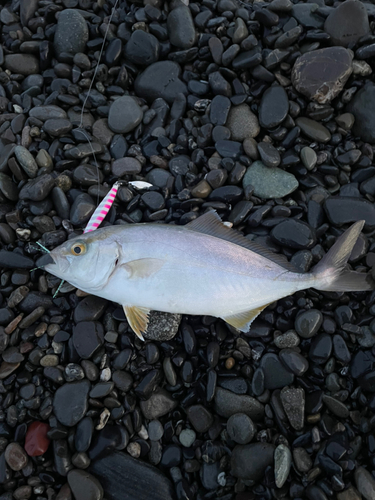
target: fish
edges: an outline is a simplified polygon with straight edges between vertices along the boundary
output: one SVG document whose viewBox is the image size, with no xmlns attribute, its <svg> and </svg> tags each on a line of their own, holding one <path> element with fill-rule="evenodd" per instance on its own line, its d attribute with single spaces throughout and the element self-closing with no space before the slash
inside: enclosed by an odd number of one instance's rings
<svg viewBox="0 0 375 500">
<path fill-rule="evenodd" d="M 364 225 L 364 221 L 358 221 L 343 233 L 315 267 L 308 273 L 298 272 L 284 257 L 253 241 L 224 223 L 215 211 L 211 210 L 184 226 L 154 223 L 146 223 L 106 226 L 70 239 L 40 258 L 37 264 L 51 274 L 68 282 L 80 290 L 120 304 L 123 308 L 128 322 L 135 334 L 143 340 L 143 334 L 147 332 L 150 311 L 191 315 L 206 315 L 220 318 L 241 332 L 248 332 L 253 321 L 268 305 L 284 297 L 309 288 L 336 292 L 373 290 L 374 283 L 369 275 L 348 269 L 347 262 Z"/>
</svg>

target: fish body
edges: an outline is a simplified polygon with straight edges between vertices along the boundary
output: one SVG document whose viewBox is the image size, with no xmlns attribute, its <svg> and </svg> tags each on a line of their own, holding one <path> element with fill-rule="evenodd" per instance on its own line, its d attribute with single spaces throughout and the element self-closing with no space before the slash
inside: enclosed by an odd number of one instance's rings
<svg viewBox="0 0 375 500">
<path fill-rule="evenodd" d="M 225 226 L 215 212 L 209 212 L 186 226 L 147 224 L 121 225 L 106 227 L 70 240 L 48 254 L 54 261 L 44 267 L 47 271 L 84 291 L 121 304 L 134 331 L 140 336 L 147 328 L 149 310 L 195 315 L 209 315 L 221 318 L 242 331 L 248 331 L 252 321 L 268 304 L 297 291 L 312 287 L 325 290 L 358 289 L 370 289 L 372 285 L 367 282 L 364 274 L 342 271 L 363 225 L 360 221 L 339 238 L 346 236 L 345 241 L 337 241 L 329 259 L 328 254 L 312 273 L 293 272 L 286 260 L 253 242 Z"/>
</svg>

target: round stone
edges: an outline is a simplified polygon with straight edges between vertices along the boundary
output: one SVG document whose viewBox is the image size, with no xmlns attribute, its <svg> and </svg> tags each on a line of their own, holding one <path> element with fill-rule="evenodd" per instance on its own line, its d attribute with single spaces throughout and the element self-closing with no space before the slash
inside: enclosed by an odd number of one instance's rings
<svg viewBox="0 0 375 500">
<path fill-rule="evenodd" d="M 257 482 L 261 480 L 267 467 L 273 464 L 275 445 L 268 443 L 262 443 L 258 443 L 243 445 L 238 445 L 233 449 L 231 459 L 231 474 L 235 477 L 246 480 L 251 480 Z"/>
<path fill-rule="evenodd" d="M 50 444 L 50 440 L 47 435 L 50 428 L 48 424 L 43 422 L 32 422 L 29 426 L 26 434 L 25 441 L 25 450 L 29 456 L 40 456 L 44 454 L 47 450 Z"/>
<path fill-rule="evenodd" d="M 28 457 L 24 449 L 20 445 L 19 443 L 13 442 L 6 447 L 5 452 L 5 460 L 9 466 L 13 471 L 19 471 L 23 469 L 27 465 L 28 461 Z"/>
<path fill-rule="evenodd" d="M 352 72 L 352 56 L 349 51 L 342 47 L 330 47 L 308 52 L 299 57 L 295 62 L 292 73 L 292 82 L 295 88 L 301 93 L 312 100 L 322 104 L 328 103 L 334 99 L 342 90 L 345 84 Z"/>
<path fill-rule="evenodd" d="M 189 49 L 194 45 L 196 36 L 194 25 L 194 23 L 190 9 L 183 5 L 181 5 L 172 10 L 168 15 L 167 26 L 170 43 L 175 46 L 181 49 Z"/>
<path fill-rule="evenodd" d="M 260 130 L 258 119 L 254 113 L 253 113 L 248 105 L 244 103 L 238 106 L 232 106 L 229 112 L 227 121 L 225 126 L 231 131 L 231 138 L 235 141 L 239 141 L 241 142 L 248 138 L 254 138 L 259 134 Z"/>
<path fill-rule="evenodd" d="M 332 43 L 336 46 L 348 47 L 349 45 L 353 45 L 360 39 L 369 33 L 370 29 L 368 15 L 365 6 L 362 2 L 355 0 L 347 0 L 334 8 L 327 18 L 324 25 L 324 29 L 331 37 Z"/>
<path fill-rule="evenodd" d="M 68 427 L 74 427 L 84 416 L 88 407 L 88 396 L 90 389 L 90 383 L 87 379 L 80 381 L 67 383 L 57 389 L 55 393 L 53 404 L 54 414 L 60 423 Z"/>
<path fill-rule="evenodd" d="M 54 48 L 58 57 L 63 53 L 68 53 L 74 55 L 77 53 L 84 53 L 85 51 L 86 44 L 89 38 L 89 31 L 85 20 L 81 14 L 75 9 L 65 9 L 59 13 L 58 21 L 54 39 Z"/>
<path fill-rule="evenodd" d="M 138 126 L 143 117 L 143 112 L 135 99 L 129 96 L 124 96 L 117 99 L 111 106 L 108 117 L 108 125 L 111 130 L 116 133 L 128 133 Z"/>
<path fill-rule="evenodd" d="M 238 413 L 233 415 L 228 419 L 227 426 L 227 431 L 231 439 L 237 443 L 242 445 L 247 444 L 252 440 L 255 434 L 256 430 L 255 426 L 250 417 L 242 413 Z"/>
<path fill-rule="evenodd" d="M 34 55 L 30 54 L 10 54 L 5 56 L 5 68 L 12 73 L 20 74 L 25 76 L 37 74 L 39 73 L 39 61 Z"/>
<path fill-rule="evenodd" d="M 288 97 L 284 88 L 278 85 L 276 85 L 268 88 L 264 93 L 261 100 L 259 108 L 259 121 L 261 126 L 267 129 L 271 129 L 276 127 L 282 123 L 286 117 L 289 111 L 289 102 Z"/>
<path fill-rule="evenodd" d="M 185 96 L 188 93 L 186 84 L 180 79 L 181 69 L 179 65 L 173 61 L 159 61 L 149 66 L 141 73 L 137 77 L 134 84 L 135 91 L 137 95 L 151 102 L 160 97 L 162 98 L 170 104 L 174 102 L 179 93 L 183 93 Z"/>
<path fill-rule="evenodd" d="M 299 336 L 307 339 L 313 337 L 319 330 L 323 322 L 323 317 L 322 313 L 318 310 L 314 309 L 309 309 L 311 310 L 305 311 L 298 315 L 295 321 L 295 329 Z"/>
<path fill-rule="evenodd" d="M 194 442 L 196 438 L 196 434 L 194 430 L 190 429 L 183 429 L 180 434 L 179 437 L 180 442 L 184 447 L 188 448 L 193 445 Z"/>
<path fill-rule="evenodd" d="M 247 170 L 243 179 L 243 187 L 253 186 L 255 196 L 265 199 L 274 198 L 281 198 L 291 193 L 297 189 L 299 185 L 298 181 L 294 175 L 279 168 L 270 168 L 266 166 L 260 161 L 255 161 Z"/>
<path fill-rule="evenodd" d="M 140 66 L 147 66 L 158 61 L 160 50 L 160 44 L 157 38 L 153 35 L 142 30 L 135 30 L 131 36 L 125 47 L 124 54 L 129 61 Z"/>
</svg>

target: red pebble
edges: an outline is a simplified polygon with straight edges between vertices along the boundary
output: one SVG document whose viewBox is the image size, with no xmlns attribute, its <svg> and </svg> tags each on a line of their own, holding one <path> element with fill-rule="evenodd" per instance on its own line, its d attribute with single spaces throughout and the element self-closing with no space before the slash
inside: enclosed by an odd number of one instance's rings
<svg viewBox="0 0 375 500">
<path fill-rule="evenodd" d="M 47 424 L 42 422 L 35 421 L 28 428 L 25 439 L 25 450 L 29 456 L 40 456 L 44 454 L 47 450 L 51 440 L 47 437 L 47 433 L 51 427 Z"/>
</svg>

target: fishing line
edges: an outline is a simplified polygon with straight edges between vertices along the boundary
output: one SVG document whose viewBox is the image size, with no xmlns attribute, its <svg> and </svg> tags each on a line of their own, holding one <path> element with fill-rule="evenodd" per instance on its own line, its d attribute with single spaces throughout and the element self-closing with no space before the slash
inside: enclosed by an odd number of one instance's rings
<svg viewBox="0 0 375 500">
<path fill-rule="evenodd" d="M 81 112 L 80 123 L 78 128 L 86 139 L 91 149 L 93 156 L 95 164 L 97 175 L 98 186 L 97 201 L 97 206 L 99 203 L 99 189 L 100 183 L 99 168 L 94 149 L 90 140 L 83 127 L 83 118 L 85 107 L 89 98 L 92 89 L 98 70 L 103 53 L 110 26 L 112 20 L 119 0 L 116 0 L 115 4 L 113 8 L 108 22 L 103 41 L 99 55 L 98 61 L 87 93 L 82 106 Z"/>
<path fill-rule="evenodd" d="M 37 240 L 36 244 L 40 246 L 46 253 L 51 253 L 50 250 L 49 250 L 39 242 Z"/>
<path fill-rule="evenodd" d="M 98 59 L 90 85 L 82 106 L 80 118 L 80 122 L 77 130 L 81 132 L 86 139 L 91 149 L 96 169 L 98 185 L 97 202 L 100 208 L 99 201 L 99 189 L 100 183 L 99 168 L 95 152 L 89 137 L 83 127 L 83 119 L 85 107 L 89 98 L 92 89 L 98 70 L 103 53 L 109 30 L 110 26 L 112 20 L 119 0 L 116 0 L 111 12 L 105 33 Z M 59 285 L 53 296 L 54 299 L 60 290 L 65 280 L 62 280 Z M 92 218 L 91 218 L 84 232 L 87 232 L 96 229 L 96 226 L 92 229 L 88 229 Z M 98 209 L 92 214 L 94 215 L 97 213 Z M 49 252 L 46 248 L 45 250 Z"/>
</svg>

